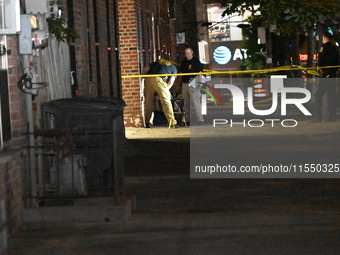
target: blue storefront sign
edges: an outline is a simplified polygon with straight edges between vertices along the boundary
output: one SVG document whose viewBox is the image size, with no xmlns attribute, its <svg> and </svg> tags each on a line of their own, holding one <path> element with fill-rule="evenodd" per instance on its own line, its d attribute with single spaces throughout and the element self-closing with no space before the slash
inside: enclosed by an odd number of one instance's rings
<svg viewBox="0 0 340 255">
<path fill-rule="evenodd" d="M 224 70 L 232 68 L 233 69 L 239 69 L 241 65 L 243 59 L 247 58 L 246 51 L 243 47 L 244 43 L 244 41 L 231 41 L 229 42 L 212 42 L 210 43 L 212 56 L 211 67 L 214 70 Z"/>
</svg>

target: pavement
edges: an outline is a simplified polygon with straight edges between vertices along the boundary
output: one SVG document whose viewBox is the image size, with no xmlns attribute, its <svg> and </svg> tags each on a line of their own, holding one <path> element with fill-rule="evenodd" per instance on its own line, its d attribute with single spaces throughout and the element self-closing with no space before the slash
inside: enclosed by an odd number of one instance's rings
<svg viewBox="0 0 340 255">
<path fill-rule="evenodd" d="M 339 234 L 340 230 L 340 178 L 246 178 L 242 179 L 220 178 L 190 178 L 190 139 L 199 138 L 227 139 L 228 143 L 225 147 L 228 157 L 240 160 L 258 159 L 269 157 L 285 165 L 299 157 L 305 157 L 311 160 L 317 157 L 335 163 L 339 163 L 340 122 L 311 123 L 305 119 L 301 119 L 295 128 L 285 128 L 279 125 L 274 127 L 267 123 L 261 128 L 242 127 L 238 128 L 222 127 L 212 128 L 210 121 L 199 127 L 182 127 L 174 130 L 161 126 L 150 129 L 142 128 L 126 128 L 127 143 L 125 149 L 125 178 L 126 190 L 131 196 L 132 214 L 127 218 L 119 221 L 75 222 L 27 225 L 10 240 L 9 254 L 166 254 L 183 254 L 278 255 L 282 254 L 311 255 L 331 255 L 340 254 Z"/>
</svg>

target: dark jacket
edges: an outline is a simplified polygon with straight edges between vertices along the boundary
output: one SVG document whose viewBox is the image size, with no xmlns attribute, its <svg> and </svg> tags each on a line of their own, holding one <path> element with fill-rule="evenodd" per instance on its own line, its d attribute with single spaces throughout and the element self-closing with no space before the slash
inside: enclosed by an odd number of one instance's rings
<svg viewBox="0 0 340 255">
<path fill-rule="evenodd" d="M 160 61 L 155 61 L 157 62 L 154 62 L 149 65 L 150 67 L 149 72 L 148 70 L 147 74 L 177 74 L 177 70 L 173 65 L 169 63 L 170 64 L 161 64 Z M 169 77 L 167 76 L 161 76 L 162 80 L 163 79 L 166 83 Z"/>
<path fill-rule="evenodd" d="M 181 63 L 180 70 L 181 73 L 195 73 L 203 71 L 203 68 L 201 63 L 197 58 L 193 57 L 191 60 L 187 60 L 186 58 L 183 59 Z M 182 76 L 182 82 L 187 83 L 188 83 L 197 76 L 195 75 L 190 75 L 186 76 Z"/>
<path fill-rule="evenodd" d="M 323 44 L 319 52 L 318 65 L 319 67 L 330 66 L 336 66 L 340 64 L 339 53 L 338 49 L 330 42 L 326 42 L 328 43 Z M 336 71 L 340 68 L 324 68 L 326 69 L 321 69 L 323 78 L 324 77 L 336 77 Z"/>
</svg>

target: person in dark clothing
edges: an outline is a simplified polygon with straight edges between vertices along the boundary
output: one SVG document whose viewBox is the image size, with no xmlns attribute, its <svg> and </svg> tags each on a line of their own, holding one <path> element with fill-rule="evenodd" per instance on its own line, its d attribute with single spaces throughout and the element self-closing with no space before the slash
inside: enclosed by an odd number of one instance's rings
<svg viewBox="0 0 340 255">
<path fill-rule="evenodd" d="M 162 107 L 166 118 L 170 126 L 174 127 L 178 127 L 177 122 L 175 118 L 171 101 L 171 95 L 170 90 L 177 76 L 160 76 L 158 77 L 147 77 L 144 82 L 145 88 L 145 123 L 147 128 L 151 128 L 153 119 L 152 117 L 153 109 L 154 94 L 157 92 L 161 100 Z M 177 74 L 177 69 L 168 61 L 164 59 L 160 59 L 160 60 L 152 63 L 143 71 L 149 74 Z"/>
<path fill-rule="evenodd" d="M 328 31 L 322 36 L 322 40 L 323 44 L 319 51 L 318 66 L 320 67 L 321 71 L 321 76 L 325 78 L 334 78 L 336 77 L 336 73 L 339 68 L 326 68 L 322 69 L 322 67 L 332 66 L 336 66 L 340 64 L 339 61 L 339 52 L 335 44 L 334 43 L 332 33 L 331 35 Z"/>
<path fill-rule="evenodd" d="M 187 124 L 190 125 L 190 107 L 192 103 L 194 109 L 198 124 L 202 124 L 204 121 L 201 111 L 201 103 L 200 101 L 201 97 L 201 93 L 199 89 L 193 88 L 188 85 L 192 80 L 196 78 L 196 75 L 189 75 L 185 76 L 180 76 L 179 82 L 182 86 L 182 94 L 184 102 L 184 117 Z M 184 51 L 185 58 L 182 60 L 179 71 L 182 73 L 195 73 L 202 72 L 203 70 L 201 62 L 197 58 L 193 56 L 193 51 L 190 47 L 186 47 Z M 201 81 L 202 75 L 198 75 L 197 83 Z"/>
<path fill-rule="evenodd" d="M 319 83 L 315 95 L 315 111 L 314 122 L 321 122 L 322 120 L 321 114 L 322 108 L 322 100 L 323 96 L 327 93 L 328 105 L 328 121 L 332 122 L 337 120 L 336 116 L 337 112 L 336 91 L 336 83 L 334 79 L 323 79 L 326 78 L 335 78 L 338 68 L 323 68 L 321 67 L 336 66 L 340 65 L 339 52 L 333 41 L 333 37 L 330 33 L 326 32 L 322 37 L 323 44 L 319 52 L 318 65 L 320 69 L 320 73 L 322 78 L 319 79 Z"/>
</svg>

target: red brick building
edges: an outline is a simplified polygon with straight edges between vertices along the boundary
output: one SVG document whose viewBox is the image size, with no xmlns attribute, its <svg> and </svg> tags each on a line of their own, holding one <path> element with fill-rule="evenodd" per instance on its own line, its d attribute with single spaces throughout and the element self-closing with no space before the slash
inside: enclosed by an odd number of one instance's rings
<svg viewBox="0 0 340 255">
<path fill-rule="evenodd" d="M 7 240 L 22 225 L 22 214 L 24 206 L 37 206 L 38 201 L 33 198 L 40 195 L 43 185 L 38 162 L 39 154 L 33 155 L 33 161 L 37 161 L 36 168 L 32 171 L 27 163 L 31 161 L 28 139 L 29 125 L 29 110 L 33 110 L 33 119 L 35 130 L 39 130 L 41 126 L 41 106 L 44 102 L 61 98 L 80 96 L 90 96 L 121 97 L 118 32 L 117 27 L 118 14 L 117 1 L 105 0 L 63 0 L 59 1 L 43 0 L 11 0 L 1 2 L 1 17 L 7 14 L 8 23 L 0 25 L 0 42 L 1 50 L 0 59 L 1 122 L 0 175 L 0 254 L 4 254 L 7 247 Z M 19 35 L 20 29 L 8 33 L 6 25 L 12 23 L 11 17 L 16 17 L 20 24 L 20 14 L 36 15 L 39 22 L 39 30 L 32 30 L 33 46 L 33 51 L 24 55 L 20 53 L 21 44 Z M 56 40 L 56 36 L 50 35 L 47 39 L 47 25 L 46 18 L 51 17 L 51 12 L 67 21 L 70 28 L 75 30 L 78 37 L 74 39 L 65 39 L 68 43 Z M 24 85 L 18 87 L 18 82 L 26 71 L 41 85 L 37 94 L 32 95 L 25 90 Z M 37 179 L 32 181 L 32 176 Z M 33 145 L 39 141 L 35 140 Z M 30 42 L 26 45 L 30 47 Z"/>
<path fill-rule="evenodd" d="M 7 238 L 16 232 L 21 224 L 21 212 L 23 205 L 23 176 L 26 163 L 25 152 L 22 148 L 25 144 L 25 138 L 23 134 L 26 130 L 26 123 L 24 103 L 24 97 L 17 86 L 19 64 L 18 59 L 17 42 L 15 34 L 6 36 L 0 36 L 1 40 L 1 47 L 5 47 L 1 59 L 0 81 L 1 93 L 1 137 L 0 166 L 0 254 L 3 253 L 7 246 Z"/>
<path fill-rule="evenodd" d="M 179 57 L 175 34 L 178 30 L 175 18 L 176 9 L 181 8 L 180 1 L 168 0 L 55 0 L 10 0 L 1 3 L 17 6 L 10 11 L 3 5 L 1 15 L 20 18 L 20 14 L 35 15 L 39 22 L 38 30 L 32 30 L 33 48 L 32 53 L 20 53 L 20 29 L 11 33 L 6 32 L 4 24 L 0 24 L 0 59 L 1 131 L 0 166 L 0 255 L 5 252 L 8 238 L 22 225 L 22 210 L 24 206 L 37 206 L 33 201 L 33 197 L 41 195 L 42 180 L 39 169 L 30 169 L 28 162 L 32 161 L 29 148 L 29 132 L 37 131 L 41 126 L 41 106 L 44 102 L 61 98 L 80 97 L 94 97 L 98 96 L 122 98 L 126 103 L 124 114 L 125 126 L 143 127 L 143 90 L 141 78 L 127 78 L 121 79 L 121 75 L 133 75 L 140 74 L 144 66 L 161 57 L 178 62 Z M 65 42 L 59 41 L 51 33 L 47 34 L 48 26 L 46 20 L 49 17 L 63 18 L 76 33 L 77 38 L 65 38 Z M 34 77 L 34 81 L 42 85 L 34 93 L 19 82 L 25 72 Z M 33 161 L 38 161 L 39 156 L 35 154 Z M 33 146 L 39 141 L 33 140 Z"/>
<path fill-rule="evenodd" d="M 156 60 L 162 57 L 167 59 L 176 60 L 176 46 L 173 41 L 174 31 L 174 2 L 165 0 L 155 0 L 151 1 L 139 0 L 132 0 L 124 1 L 118 0 L 119 16 L 120 50 L 121 71 L 124 76 L 141 74 L 143 67 Z M 141 78 L 124 78 L 122 81 L 122 92 L 123 98 L 127 105 L 125 111 L 125 122 L 126 126 L 144 126 L 143 119 L 143 90 Z"/>
</svg>

